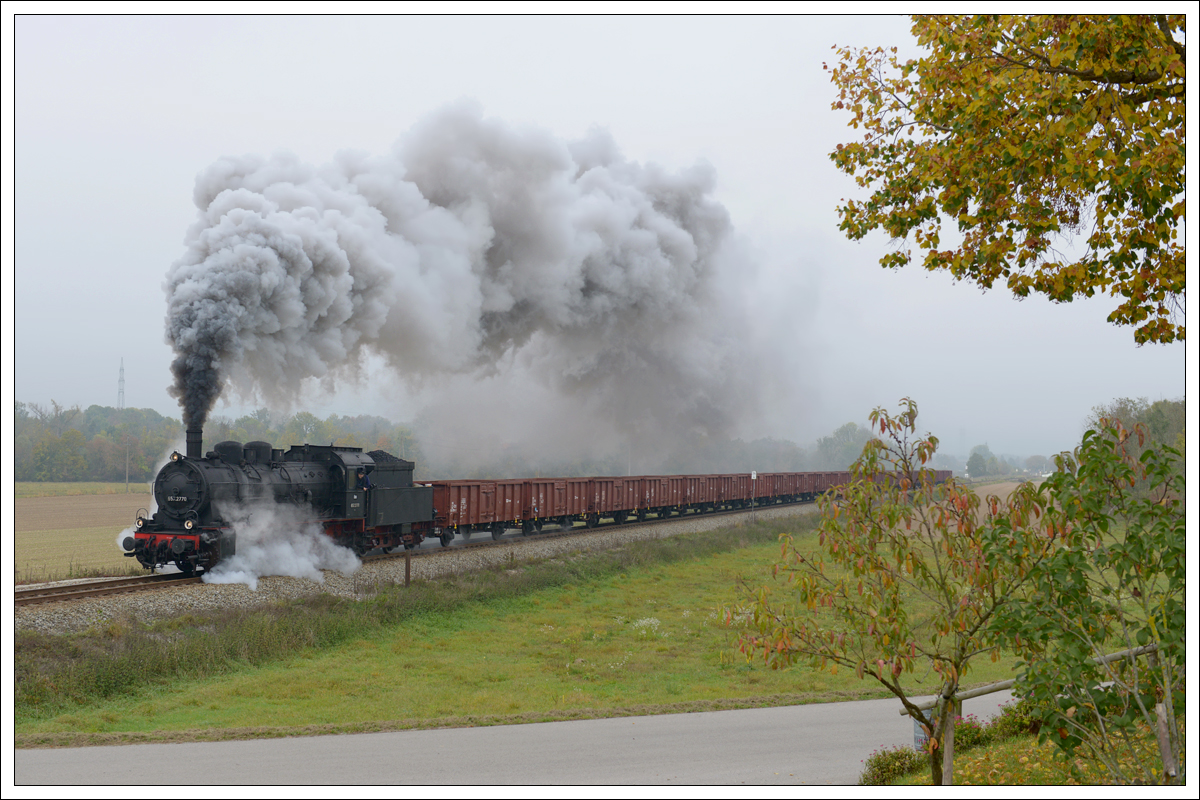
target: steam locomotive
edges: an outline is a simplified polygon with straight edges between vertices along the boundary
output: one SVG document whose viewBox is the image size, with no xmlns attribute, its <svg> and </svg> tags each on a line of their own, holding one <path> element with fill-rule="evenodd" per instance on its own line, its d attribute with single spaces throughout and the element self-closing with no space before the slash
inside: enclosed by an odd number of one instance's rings
<svg viewBox="0 0 1200 800">
<path fill-rule="evenodd" d="M 132 533 L 121 542 L 126 554 L 148 568 L 174 563 L 185 575 L 208 569 L 236 552 L 236 535 L 225 515 L 257 503 L 292 504 L 302 509 L 302 515 L 323 526 L 325 534 L 361 555 L 376 548 L 414 547 L 433 529 L 433 488 L 412 483 L 414 463 L 378 450 L 366 454 L 361 448 L 301 444 L 284 451 L 264 442 L 221 442 L 202 457 L 201 431 L 188 430 L 186 454 L 174 453 L 153 482 L 157 510 L 151 517 L 139 512 Z M 443 538 L 443 546 L 449 543 L 452 533 Z"/>
<path fill-rule="evenodd" d="M 488 530 L 496 540 L 511 528 L 530 536 L 549 523 L 569 528 L 582 521 L 590 529 L 606 518 L 618 523 L 687 514 L 812 500 L 851 481 L 849 472 L 828 472 L 438 481 L 423 485 L 412 482 L 414 464 L 381 451 L 364 452 L 357 447 L 294 445 L 285 452 L 265 442 L 223 442 L 201 457 L 201 430 L 187 430 L 186 454 L 174 453 L 155 479 L 154 490 L 157 510 L 151 517 L 139 512 L 133 534 L 122 541 L 123 550 L 149 570 L 172 563 L 187 574 L 210 569 L 236 552 L 236 533 L 230 517 L 261 503 L 296 505 L 302 518 L 320 525 L 334 541 L 362 555 L 373 549 L 411 548 L 436 535 L 445 547 L 457 536 Z M 949 471 L 937 471 L 932 478 L 939 483 L 951 477 Z"/>
</svg>

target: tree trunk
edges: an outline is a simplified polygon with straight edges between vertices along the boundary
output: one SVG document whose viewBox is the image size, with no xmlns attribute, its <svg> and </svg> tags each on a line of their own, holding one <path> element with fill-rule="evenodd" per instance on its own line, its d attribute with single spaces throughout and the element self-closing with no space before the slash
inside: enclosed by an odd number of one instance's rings
<svg viewBox="0 0 1200 800">
<path fill-rule="evenodd" d="M 946 703 L 946 712 L 943 718 L 941 745 L 943 764 L 942 785 L 953 785 L 953 772 L 954 738 L 956 719 L 958 715 L 957 701 L 949 699 Z"/>
</svg>

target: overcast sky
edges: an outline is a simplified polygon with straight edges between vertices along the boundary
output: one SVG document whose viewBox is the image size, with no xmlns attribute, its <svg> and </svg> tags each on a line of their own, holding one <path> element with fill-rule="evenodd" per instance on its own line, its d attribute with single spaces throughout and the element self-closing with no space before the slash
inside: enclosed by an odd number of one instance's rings
<svg viewBox="0 0 1200 800">
<path fill-rule="evenodd" d="M 881 235 L 851 243 L 837 230 L 836 203 L 857 189 L 827 158 L 836 143 L 853 138 L 845 114 L 830 110 L 833 89 L 822 67 L 834 45 L 893 45 L 916 55 L 904 17 L 605 18 L 25 17 L 15 19 L 15 294 L 13 363 L 16 399 L 26 402 L 116 406 L 120 360 L 125 366 L 125 405 L 181 416 L 169 394 L 171 350 L 164 340 L 164 279 L 196 214 L 192 193 L 196 175 L 222 156 L 287 152 L 318 166 L 347 149 L 383 155 L 420 120 L 463 98 L 477 101 L 485 116 L 573 141 L 596 125 L 608 130 L 626 159 L 678 170 L 706 161 L 717 174 L 713 198 L 725 206 L 749 258 L 743 274 L 758 341 L 771 342 L 772 396 L 737 432 L 809 442 L 848 421 L 865 422 L 870 409 L 910 396 L 920 403 L 923 426 L 941 437 L 947 452 L 959 454 L 984 441 L 997 453 L 1046 454 L 1073 447 L 1089 409 L 1118 397 L 1177 398 L 1185 393 L 1184 345 L 1134 347 L 1132 331 L 1104 321 L 1117 301 L 1104 298 L 1064 305 L 982 290 L 913 268 L 895 273 L 877 266 L 889 243 Z M 438 400 L 436 389 L 410 390 L 402 380 L 381 372 L 360 389 L 297 399 L 316 414 L 377 414 L 403 422 Z M 233 398 L 214 413 L 235 416 L 246 408 Z"/>
</svg>

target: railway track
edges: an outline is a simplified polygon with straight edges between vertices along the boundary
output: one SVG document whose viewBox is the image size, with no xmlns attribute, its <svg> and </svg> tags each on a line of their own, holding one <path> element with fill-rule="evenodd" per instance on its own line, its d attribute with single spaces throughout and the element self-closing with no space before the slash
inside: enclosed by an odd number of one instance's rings
<svg viewBox="0 0 1200 800">
<path fill-rule="evenodd" d="M 125 593 L 171 588 L 201 582 L 201 577 L 183 577 L 176 575 L 160 575 L 156 574 L 123 579 L 105 579 L 65 585 L 61 584 L 15 591 L 14 605 L 19 606 L 55 602 L 69 601 Z"/>
<path fill-rule="evenodd" d="M 582 537 L 592 533 L 602 534 L 618 530 L 631 530 L 673 521 L 681 521 L 696 518 L 746 515 L 787 505 L 805 505 L 803 503 L 761 505 L 755 509 L 738 509 L 690 514 L 650 519 L 643 522 L 607 523 L 591 528 L 577 526 L 567 529 L 548 529 L 525 536 L 504 537 L 493 540 L 486 531 L 473 532 L 482 539 L 449 548 L 398 550 L 388 554 L 382 553 L 364 558 L 364 561 L 392 560 L 405 557 L 416 558 L 438 557 L 467 549 L 503 546 L 518 546 L 523 543 L 566 537 Z M 200 576 L 185 577 L 175 574 L 156 574 L 122 579 L 103 579 L 66 585 L 60 584 L 15 591 L 14 606 L 71 601 L 118 594 L 174 588 L 203 582 Z"/>
</svg>

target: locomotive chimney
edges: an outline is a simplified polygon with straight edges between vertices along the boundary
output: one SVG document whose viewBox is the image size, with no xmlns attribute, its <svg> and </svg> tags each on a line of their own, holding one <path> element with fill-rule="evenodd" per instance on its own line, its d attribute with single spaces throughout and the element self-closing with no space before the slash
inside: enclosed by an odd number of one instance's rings
<svg viewBox="0 0 1200 800">
<path fill-rule="evenodd" d="M 189 428 L 186 432 L 186 456 L 189 458 L 200 459 L 202 456 L 202 428 Z"/>
</svg>

